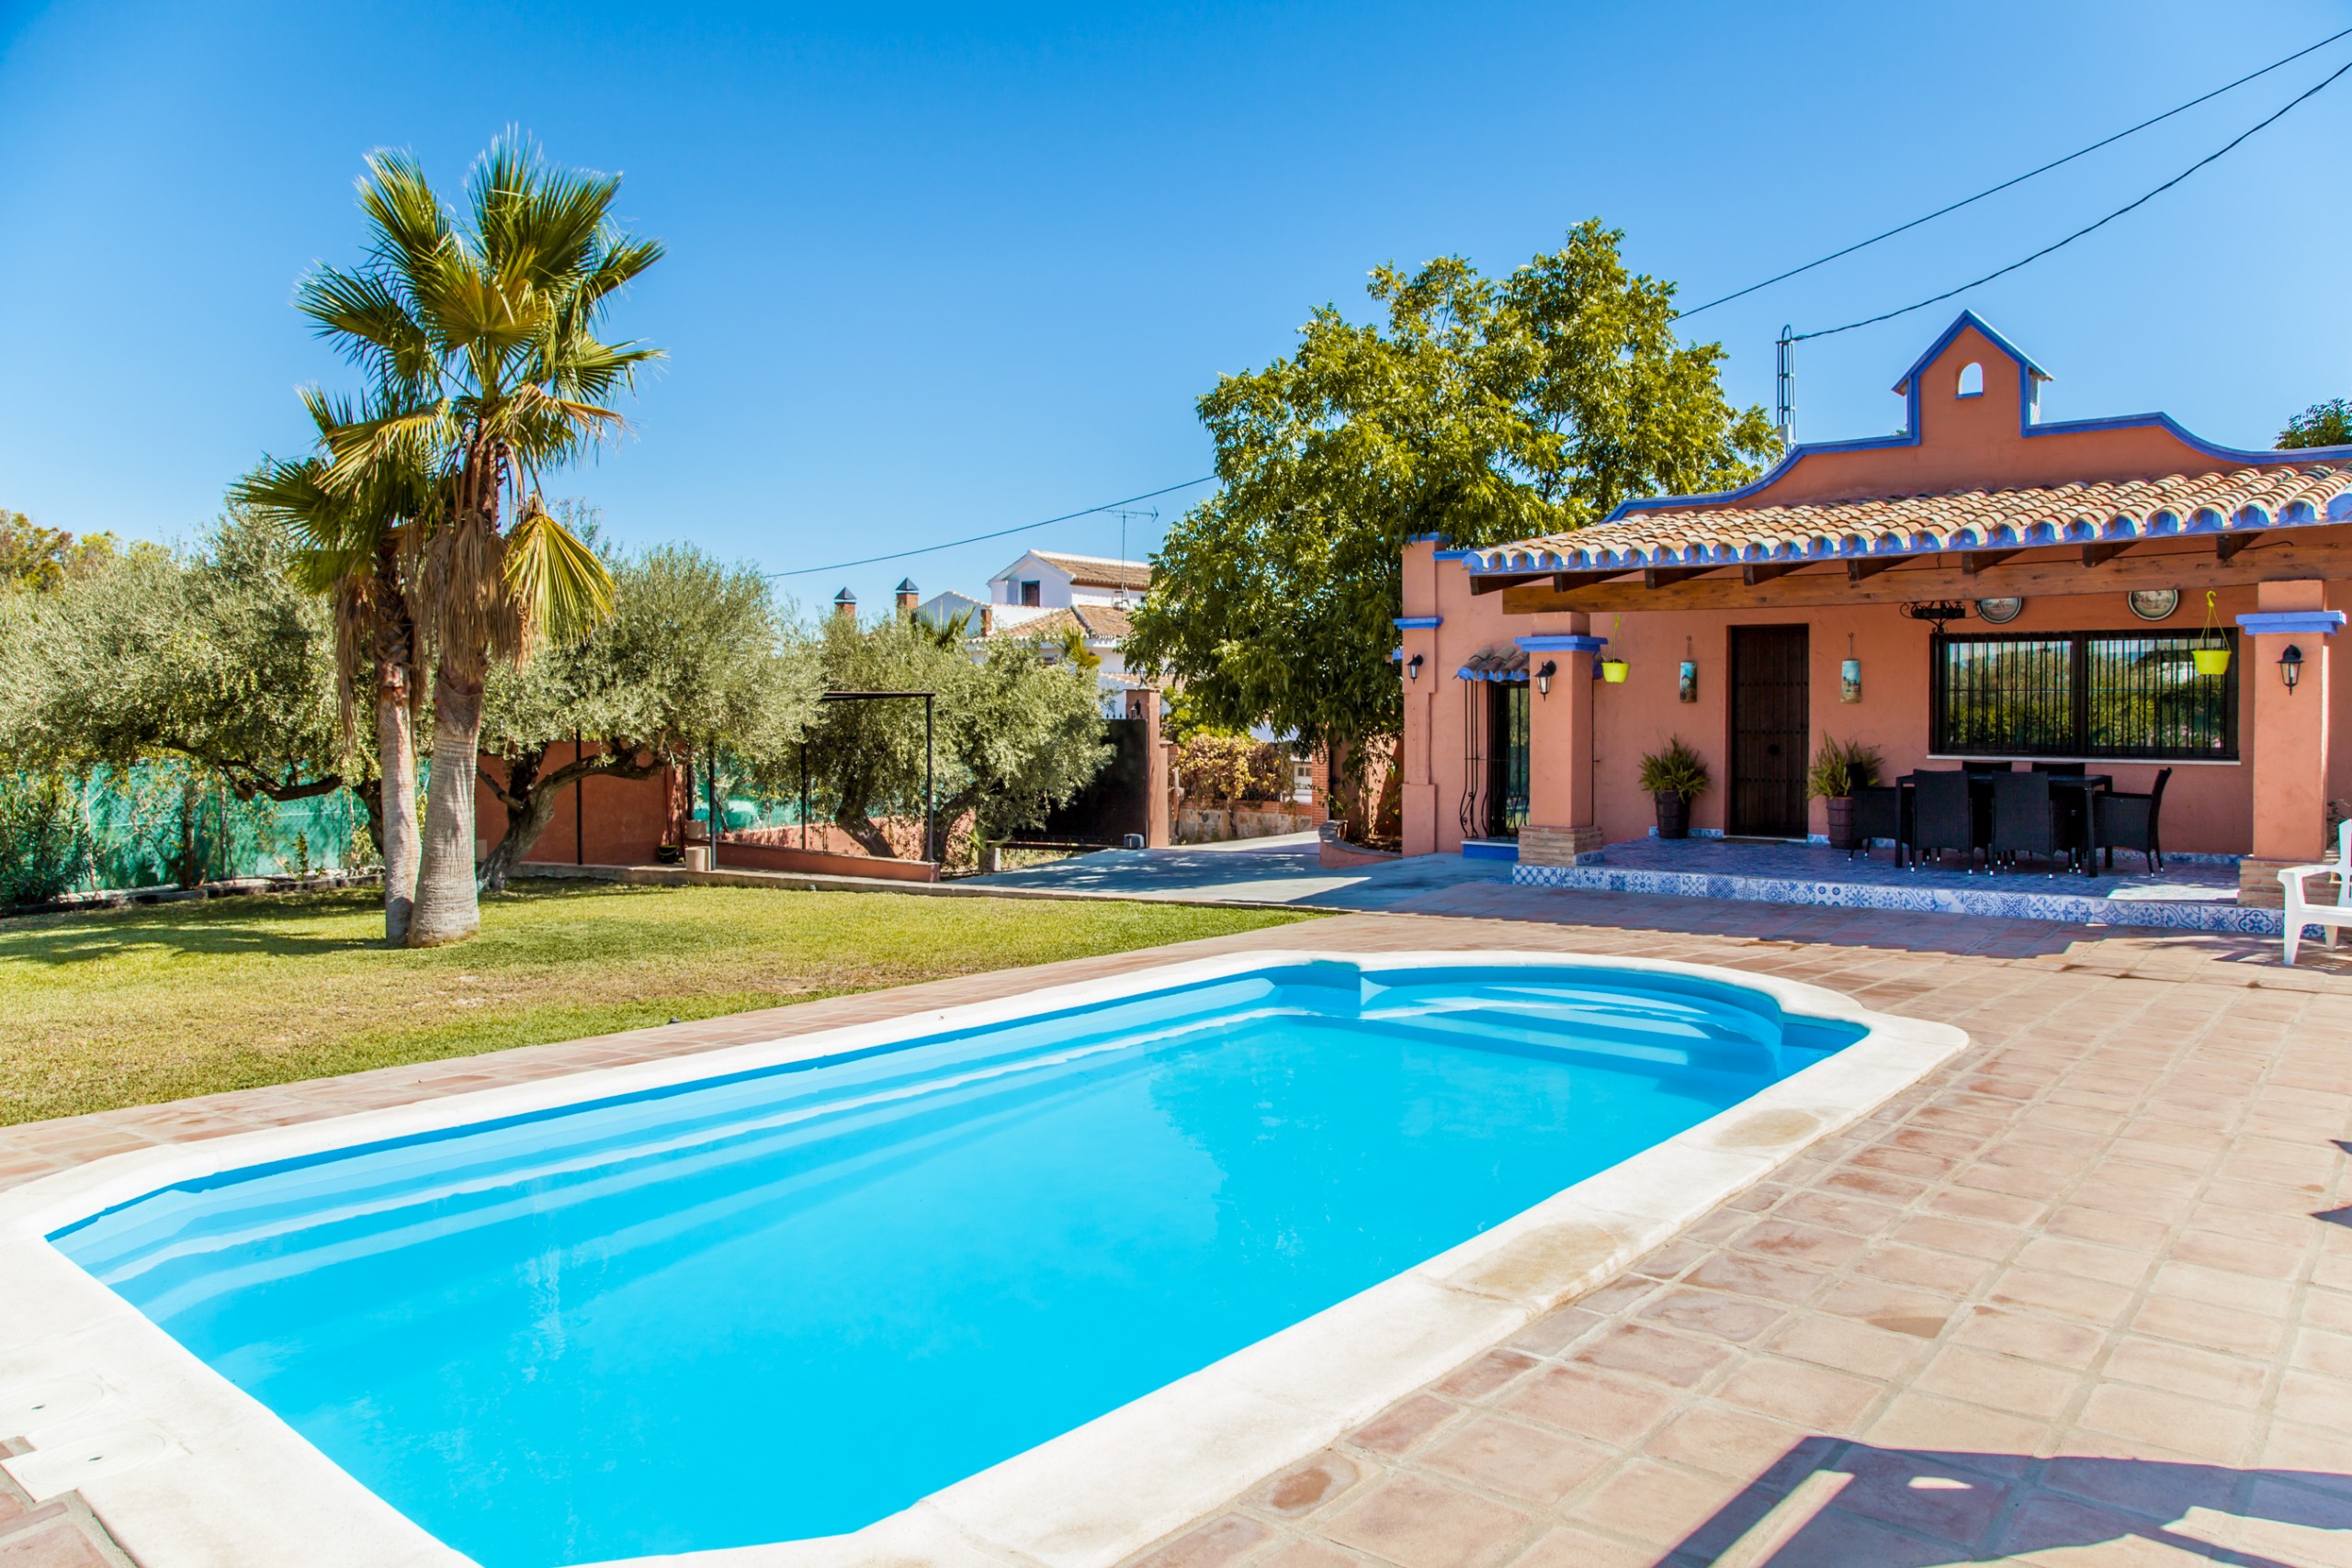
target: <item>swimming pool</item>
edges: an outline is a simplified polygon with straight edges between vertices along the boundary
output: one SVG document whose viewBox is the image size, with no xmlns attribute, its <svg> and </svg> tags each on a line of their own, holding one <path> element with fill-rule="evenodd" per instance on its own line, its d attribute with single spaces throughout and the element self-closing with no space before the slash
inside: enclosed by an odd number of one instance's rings
<svg viewBox="0 0 2352 1568">
<path fill-rule="evenodd" d="M 1056 998 L 885 1039 L 835 1041 L 793 1059 L 202 1174 L 122 1201 L 51 1233 L 51 1244 L 430 1534 L 490 1568 L 530 1568 L 805 1539 L 857 1530 L 1409 1271 L 1852 1047 L 1871 1015 L 1806 1016 L 1767 989 L 1668 967 L 1412 957 L 1373 964 L 1307 958 L 1144 977 L 1121 995 Z"/>
</svg>

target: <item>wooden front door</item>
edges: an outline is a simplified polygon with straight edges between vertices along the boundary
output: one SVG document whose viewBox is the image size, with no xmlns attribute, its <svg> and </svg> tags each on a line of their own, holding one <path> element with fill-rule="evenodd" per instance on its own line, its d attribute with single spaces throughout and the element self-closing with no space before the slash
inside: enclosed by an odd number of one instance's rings
<svg viewBox="0 0 2352 1568">
<path fill-rule="evenodd" d="M 1727 830 L 1735 835 L 1804 839 L 1807 832 L 1805 783 L 1809 733 L 1808 681 L 1808 628 L 1798 626 L 1736 626 L 1730 629 L 1730 706 L 1731 745 Z"/>
</svg>

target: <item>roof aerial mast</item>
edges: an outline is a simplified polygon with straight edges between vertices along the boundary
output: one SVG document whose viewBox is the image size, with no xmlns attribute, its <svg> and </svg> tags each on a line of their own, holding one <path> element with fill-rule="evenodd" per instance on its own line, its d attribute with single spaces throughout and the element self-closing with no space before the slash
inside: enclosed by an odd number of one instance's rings
<svg viewBox="0 0 2352 1568">
<path fill-rule="evenodd" d="M 1776 344 L 1776 400 L 1775 427 L 1785 452 L 1793 447 L 1793 344 L 1796 341 L 1791 325 L 1785 324 Z"/>
</svg>

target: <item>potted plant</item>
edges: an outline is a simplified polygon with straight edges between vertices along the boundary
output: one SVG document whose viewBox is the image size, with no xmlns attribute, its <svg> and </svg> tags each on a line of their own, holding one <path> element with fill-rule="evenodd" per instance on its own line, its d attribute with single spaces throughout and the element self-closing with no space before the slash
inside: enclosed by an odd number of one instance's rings
<svg viewBox="0 0 2352 1568">
<path fill-rule="evenodd" d="M 1825 800 L 1830 846 L 1849 851 L 1855 847 L 1854 795 L 1876 784 L 1882 762 L 1878 751 L 1859 742 L 1841 742 L 1825 734 L 1807 774 L 1807 796 Z"/>
<path fill-rule="evenodd" d="M 1643 755 L 1640 765 L 1639 786 L 1653 795 L 1657 810 L 1658 837 L 1679 840 L 1688 836 L 1690 804 L 1709 787 L 1710 778 L 1704 761 L 1677 736 L 1662 750 Z"/>
</svg>

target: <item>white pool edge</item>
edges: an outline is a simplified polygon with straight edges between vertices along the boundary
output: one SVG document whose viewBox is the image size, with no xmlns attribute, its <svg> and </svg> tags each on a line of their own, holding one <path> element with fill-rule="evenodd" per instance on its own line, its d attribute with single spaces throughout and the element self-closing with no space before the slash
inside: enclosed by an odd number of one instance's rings
<svg viewBox="0 0 2352 1568">
<path fill-rule="evenodd" d="M 466 1562 L 50 1245 L 50 1232 L 163 1187 L 234 1168 L 998 1022 L 1282 964 L 1326 961 L 1368 970 L 1457 966 L 1580 967 L 1699 976 L 1765 993 L 1789 1011 L 1862 1024 L 1865 1037 L 1685 1132 L 1564 1190 L 1424 1263 L 851 1535 L 630 1561 L 706 1568 L 843 1568 L 917 1563 L 1030 1568 L 1106 1568 L 1317 1449 L 1565 1302 L 1589 1292 L 1818 1140 L 1854 1123 L 1966 1047 L 1960 1029 L 1869 1010 L 1838 993 L 1798 982 L 1672 961 L 1504 951 L 1363 953 L 1279 948 L 1139 968 L 1123 975 L 866 1023 L 469 1092 L 267 1130 L 115 1156 L 0 1193 L 0 1435 L 29 1438 L 33 1451 L 0 1462 L 38 1500 L 76 1489 L 143 1568 L 369 1568 Z"/>
</svg>

